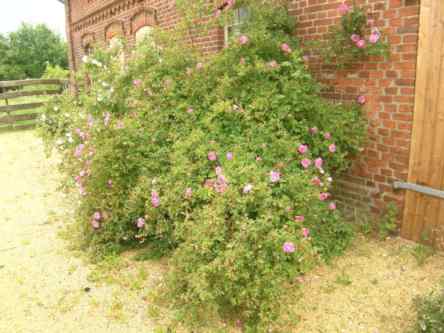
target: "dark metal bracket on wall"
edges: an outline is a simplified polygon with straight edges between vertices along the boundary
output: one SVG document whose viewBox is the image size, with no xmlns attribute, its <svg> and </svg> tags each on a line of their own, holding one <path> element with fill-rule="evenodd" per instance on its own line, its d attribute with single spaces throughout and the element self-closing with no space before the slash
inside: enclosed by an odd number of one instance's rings
<svg viewBox="0 0 444 333">
<path fill-rule="evenodd" d="M 394 189 L 402 189 L 414 191 L 420 193 L 431 196 L 439 198 L 444 199 L 444 191 L 439 190 L 425 186 L 420 185 L 406 182 L 395 181 L 393 184 Z"/>
</svg>

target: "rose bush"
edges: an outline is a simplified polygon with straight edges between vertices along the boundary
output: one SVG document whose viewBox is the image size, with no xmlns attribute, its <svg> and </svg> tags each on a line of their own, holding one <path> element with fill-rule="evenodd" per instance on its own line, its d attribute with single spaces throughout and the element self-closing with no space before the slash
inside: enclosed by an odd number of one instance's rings
<svg viewBox="0 0 444 333">
<path fill-rule="evenodd" d="M 119 50 L 99 51 L 87 59 L 79 76 L 79 97 L 65 96 L 54 101 L 48 108 L 41 123 L 41 132 L 49 146 L 55 146 L 63 157 L 62 167 L 71 185 L 79 191 L 77 215 L 85 242 L 96 254 L 119 246 L 160 241 L 172 250 L 168 287 L 176 305 L 185 310 L 187 318 L 215 312 L 236 317 L 248 327 L 267 327 L 279 314 L 279 298 L 286 284 L 321 260 L 327 260 L 343 251 L 351 239 L 352 228 L 342 220 L 329 191 L 334 178 L 349 166 L 348 157 L 358 151 L 363 139 L 364 125 L 358 105 L 330 104 L 319 96 L 319 86 L 308 72 L 297 41 L 292 35 L 294 23 L 282 6 L 251 2 L 248 22 L 242 27 L 243 35 L 234 37 L 229 47 L 204 62 L 186 44 L 160 42 L 162 47 L 145 46 L 128 56 L 123 65 Z M 216 17 L 230 15 L 230 7 Z"/>
</svg>

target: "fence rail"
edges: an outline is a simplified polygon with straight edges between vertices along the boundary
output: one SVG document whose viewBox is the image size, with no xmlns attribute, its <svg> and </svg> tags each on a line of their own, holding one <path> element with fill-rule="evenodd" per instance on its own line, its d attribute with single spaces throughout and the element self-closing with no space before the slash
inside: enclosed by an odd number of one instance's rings
<svg viewBox="0 0 444 333">
<path fill-rule="evenodd" d="M 35 100 L 19 103 L 10 103 L 19 98 L 29 98 L 59 95 L 67 88 L 68 80 L 56 79 L 30 79 L 28 80 L 4 81 L 0 81 L 0 100 L 4 101 L 3 105 L 0 104 L 0 130 L 7 129 L 19 129 L 32 127 L 36 124 L 35 119 L 39 116 L 40 112 L 22 112 L 26 110 L 35 110 L 45 105 L 45 101 Z"/>
</svg>

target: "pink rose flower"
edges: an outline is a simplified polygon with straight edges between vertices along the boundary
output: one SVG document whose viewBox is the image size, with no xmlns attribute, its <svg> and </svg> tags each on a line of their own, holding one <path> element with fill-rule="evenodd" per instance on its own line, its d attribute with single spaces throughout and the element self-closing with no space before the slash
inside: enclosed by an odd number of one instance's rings
<svg viewBox="0 0 444 333">
<path fill-rule="evenodd" d="M 334 144 L 330 144 L 328 148 L 329 152 L 333 153 L 336 152 L 336 145 Z"/>
<path fill-rule="evenodd" d="M 351 36 L 351 40 L 355 43 L 359 42 L 361 39 L 361 37 L 360 36 L 356 34 L 352 34 Z"/>
<path fill-rule="evenodd" d="M 222 168 L 219 166 L 218 165 L 215 169 L 216 175 L 221 176 L 223 171 L 222 172 Z"/>
<path fill-rule="evenodd" d="M 338 10 L 340 14 L 340 15 L 344 15 L 348 13 L 349 12 L 351 8 L 344 2 L 338 7 Z"/>
<path fill-rule="evenodd" d="M 154 208 L 158 208 L 160 205 L 160 199 L 158 193 L 156 191 L 152 191 L 151 194 L 151 203 Z"/>
<path fill-rule="evenodd" d="M 332 210 L 336 210 L 337 206 L 336 208 L 336 203 L 335 202 L 331 202 L 329 205 L 329 209 Z"/>
<path fill-rule="evenodd" d="M 329 193 L 325 192 L 321 192 L 319 196 L 319 199 L 322 201 L 324 201 L 328 199 L 330 195 Z"/>
<path fill-rule="evenodd" d="M 311 134 L 315 134 L 318 133 L 318 128 L 316 127 L 311 127 L 313 128 L 309 128 L 311 129 L 309 130 Z"/>
<path fill-rule="evenodd" d="M 226 156 L 227 160 L 231 160 L 229 161 L 233 160 L 233 153 L 231 152 L 227 152 Z"/>
<path fill-rule="evenodd" d="M 191 199 L 193 193 L 191 188 L 186 188 L 185 193 L 185 198 L 190 199 Z"/>
<path fill-rule="evenodd" d="M 295 246 L 293 242 L 285 242 L 283 245 L 282 250 L 283 248 L 283 252 L 288 253 L 294 253 L 296 249 L 295 250 Z"/>
<path fill-rule="evenodd" d="M 142 80 L 140 79 L 136 79 L 134 80 L 133 81 L 133 85 L 137 87 L 138 87 L 142 84 Z"/>
<path fill-rule="evenodd" d="M 93 215 L 93 219 L 97 221 L 100 221 L 102 217 L 100 212 L 98 211 L 96 211 Z"/>
<path fill-rule="evenodd" d="M 312 163 L 310 159 L 305 158 L 301 161 L 301 165 L 302 165 L 304 169 L 307 169 L 311 164 Z"/>
<path fill-rule="evenodd" d="M 92 228 L 96 230 L 100 228 L 100 222 L 96 220 L 92 219 L 90 223 L 91 223 Z"/>
<path fill-rule="evenodd" d="M 214 183 L 214 187 L 215 191 L 219 193 L 223 193 L 227 190 L 228 186 L 228 184 L 224 176 L 223 175 L 219 175 L 216 182 Z"/>
<path fill-rule="evenodd" d="M 208 160 L 211 161 L 215 161 L 217 160 L 217 156 L 216 152 L 212 151 L 211 150 L 208 154 Z"/>
<path fill-rule="evenodd" d="M 302 230 L 302 234 L 304 238 L 308 238 L 310 234 L 310 230 L 307 228 L 303 228 Z"/>
<path fill-rule="evenodd" d="M 253 185 L 251 184 L 246 184 L 243 189 L 243 193 L 246 194 L 250 193 L 253 189 Z"/>
<path fill-rule="evenodd" d="M 275 69 L 273 68 L 277 68 L 279 67 L 279 63 L 278 65 L 277 61 L 273 60 L 269 62 L 268 65 L 269 67 Z"/>
<path fill-rule="evenodd" d="M 137 228 L 141 229 L 142 228 L 145 226 L 145 219 L 141 217 L 137 219 L 136 224 Z"/>
<path fill-rule="evenodd" d="M 364 105 L 366 102 L 367 101 L 365 96 L 363 95 L 361 95 L 357 97 L 357 103 L 361 105 Z"/>
<path fill-rule="evenodd" d="M 357 47 L 363 49 L 361 48 L 365 48 L 366 44 L 366 41 L 363 39 L 359 40 L 357 43 L 356 41 L 356 45 Z"/>
<path fill-rule="evenodd" d="M 191 113 L 190 114 L 194 112 L 194 109 L 190 107 L 187 109 L 187 113 Z"/>
<path fill-rule="evenodd" d="M 249 40 L 248 36 L 244 35 L 241 35 L 239 38 L 239 43 L 242 45 L 244 45 L 248 43 L 249 41 Z"/>
<path fill-rule="evenodd" d="M 281 49 L 284 53 L 289 54 L 293 51 L 292 50 L 290 46 L 286 43 L 282 43 L 284 44 L 281 44 Z"/>
<path fill-rule="evenodd" d="M 322 185 L 321 184 L 321 179 L 320 181 L 319 177 L 315 176 L 317 177 L 312 178 L 312 181 L 311 181 L 313 185 L 318 186 Z"/>
<path fill-rule="evenodd" d="M 257 155 L 256 160 L 258 162 L 262 161 L 262 159 L 259 155 L 258 157 Z"/>
<path fill-rule="evenodd" d="M 112 180 L 110 178 L 107 182 L 107 186 L 110 188 L 112 188 L 113 184 Z"/>
<path fill-rule="evenodd" d="M 216 10 L 214 15 L 216 16 L 214 17 L 220 17 L 222 13 L 222 10 L 218 9 Z"/>
<path fill-rule="evenodd" d="M 315 166 L 317 169 L 321 169 L 323 165 L 323 162 L 322 158 L 318 157 L 320 158 L 316 158 L 315 161 Z"/>
<path fill-rule="evenodd" d="M 270 179 L 272 183 L 276 183 L 280 181 L 280 178 L 281 176 L 280 172 L 276 171 L 271 171 L 270 174 Z"/>
<path fill-rule="evenodd" d="M 326 140 L 330 140 L 331 138 L 331 133 L 330 132 L 326 132 L 325 134 L 324 132 L 324 137 Z"/>
<path fill-rule="evenodd" d="M 304 222 L 305 218 L 303 215 L 297 215 L 299 216 L 295 216 L 294 219 L 296 222 Z"/>
<path fill-rule="evenodd" d="M 379 41 L 380 37 L 380 35 L 376 33 L 372 33 L 369 38 L 369 42 L 373 44 L 375 44 Z"/>
<path fill-rule="evenodd" d="M 298 148 L 298 152 L 301 154 L 305 154 L 308 150 L 308 146 L 306 145 L 301 144 Z"/>
</svg>

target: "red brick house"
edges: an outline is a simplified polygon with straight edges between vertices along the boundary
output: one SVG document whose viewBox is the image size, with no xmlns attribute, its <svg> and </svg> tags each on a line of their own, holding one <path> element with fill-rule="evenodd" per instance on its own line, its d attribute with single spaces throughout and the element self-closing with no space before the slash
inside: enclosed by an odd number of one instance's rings
<svg viewBox="0 0 444 333">
<path fill-rule="evenodd" d="M 365 95 L 368 101 L 365 107 L 367 113 L 369 126 L 368 130 L 369 138 L 366 148 L 354 162 L 353 170 L 339 182 L 338 195 L 351 206 L 370 210 L 380 214 L 388 201 L 394 201 L 404 213 L 403 235 L 409 238 L 418 239 L 421 232 L 436 223 L 427 212 L 428 208 L 442 209 L 442 214 L 435 215 L 435 219 L 444 219 L 444 202 L 430 203 L 431 199 L 415 192 L 393 190 L 394 181 L 410 181 L 440 190 L 444 187 L 444 176 L 435 181 L 429 175 L 437 170 L 426 169 L 429 163 L 438 163 L 443 166 L 438 171 L 444 175 L 444 164 L 431 152 L 421 157 L 412 143 L 412 132 L 414 137 L 415 79 L 421 74 L 417 72 L 420 13 L 430 15 L 437 11 L 436 22 L 442 22 L 444 14 L 444 4 L 437 0 L 357 0 L 368 7 L 375 22 L 387 37 L 391 47 L 391 57 L 387 60 L 376 58 L 367 60 L 350 70 L 337 71 L 317 63 L 311 63 L 312 70 L 321 81 L 332 88 L 325 95 L 333 100 L 354 100 L 359 95 Z M 88 53 L 93 44 L 105 45 L 118 35 L 126 38 L 130 44 L 135 44 L 139 34 L 150 32 L 148 27 L 157 26 L 167 29 L 175 25 L 179 19 L 174 0 L 58 0 L 65 2 L 66 10 L 68 39 L 70 43 L 70 64 L 73 69 L 78 68 L 82 56 Z M 338 6 L 343 0 L 290 0 L 290 11 L 297 19 L 297 34 L 302 41 L 319 38 L 326 34 L 331 26 L 337 23 L 339 18 Z M 199 38 L 196 43 L 204 54 L 222 50 L 228 29 L 214 28 L 204 37 Z M 413 143 L 420 145 L 426 140 L 422 137 Z M 418 158 L 426 159 L 423 164 L 414 164 Z M 432 63 L 439 57 L 425 59 Z M 428 94 L 426 89 L 415 94 Z M 432 72 L 429 77 L 421 80 L 429 80 L 434 77 Z M 437 67 L 438 72 L 444 68 L 442 64 Z M 417 123 L 419 132 L 423 124 Z M 430 16 L 427 25 L 432 23 Z M 421 205 L 421 211 L 416 208 Z"/>
</svg>

